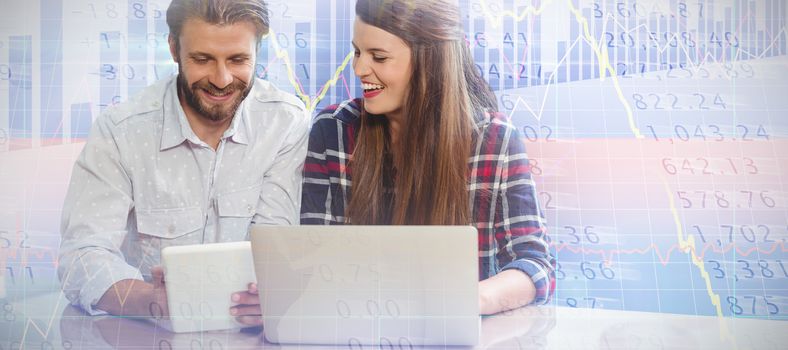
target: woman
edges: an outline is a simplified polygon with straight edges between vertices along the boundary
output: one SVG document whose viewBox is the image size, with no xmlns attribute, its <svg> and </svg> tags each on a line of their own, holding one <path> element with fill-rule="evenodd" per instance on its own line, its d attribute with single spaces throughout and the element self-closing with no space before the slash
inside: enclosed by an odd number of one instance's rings
<svg viewBox="0 0 788 350">
<path fill-rule="evenodd" d="M 546 302 L 554 288 L 554 259 L 550 256 L 522 138 L 518 131 L 498 114 L 495 96 L 477 71 L 464 39 L 457 3 L 445 0 L 357 0 L 353 45 L 355 50 L 354 71 L 364 85 L 363 99 L 349 100 L 320 112 L 313 123 L 305 166 L 301 216 L 302 224 L 474 225 L 479 231 L 480 314 L 491 314 L 529 304 Z M 235 300 L 255 304 L 255 288 L 242 294 Z M 259 312 L 259 308 L 242 306 L 236 314 L 250 314 L 242 311 Z M 257 321 L 253 318 L 245 318 L 250 324 Z"/>
</svg>

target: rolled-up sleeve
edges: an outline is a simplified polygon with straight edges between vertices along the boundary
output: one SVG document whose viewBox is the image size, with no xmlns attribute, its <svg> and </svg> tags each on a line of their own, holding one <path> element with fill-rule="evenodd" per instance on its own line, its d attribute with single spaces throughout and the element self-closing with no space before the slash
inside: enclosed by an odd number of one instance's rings
<svg viewBox="0 0 788 350">
<path fill-rule="evenodd" d="M 112 132 L 110 119 L 102 115 L 94 124 L 90 136 L 73 169 L 71 180 L 63 208 L 61 228 L 62 238 L 58 263 L 58 274 L 64 293 L 72 304 L 80 306 L 90 314 L 100 314 L 104 312 L 93 307 L 115 282 L 127 279 L 143 279 L 138 269 L 127 264 L 120 249 L 128 233 L 129 214 L 132 207 L 131 182 L 123 167 L 117 141 Z"/>
<path fill-rule="evenodd" d="M 284 143 L 278 152 L 271 168 L 265 173 L 259 202 L 253 224 L 278 225 L 299 225 L 304 160 L 306 156 L 309 136 L 310 118 L 309 112 L 304 108 L 299 108 L 293 114 L 294 119 Z"/>
<path fill-rule="evenodd" d="M 497 212 L 495 226 L 495 235 L 498 247 L 498 261 L 506 261 L 501 270 L 514 269 L 522 271 L 531 278 L 536 288 L 536 295 L 533 304 L 547 303 L 555 288 L 555 258 L 551 255 L 545 235 L 546 234 L 543 216 L 539 208 L 535 185 L 531 175 L 531 169 L 521 134 L 515 128 L 508 139 L 502 172 Z"/>
<path fill-rule="evenodd" d="M 305 225 L 330 225 L 334 216 L 332 210 L 332 200 L 328 167 L 325 142 L 322 128 L 320 123 L 315 123 L 310 132 L 310 137 L 307 157 L 305 162 L 301 218 L 301 223 Z"/>
</svg>

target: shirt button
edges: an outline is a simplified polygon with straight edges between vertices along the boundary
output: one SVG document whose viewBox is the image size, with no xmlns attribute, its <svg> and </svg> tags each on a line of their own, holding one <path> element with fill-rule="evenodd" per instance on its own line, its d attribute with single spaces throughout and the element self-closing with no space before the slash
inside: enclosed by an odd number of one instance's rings
<svg viewBox="0 0 788 350">
<path fill-rule="evenodd" d="M 252 214 L 254 211 L 254 209 L 251 204 L 248 204 L 247 206 L 247 210 L 249 214 Z"/>
<path fill-rule="evenodd" d="M 174 224 L 170 224 L 168 228 L 168 232 L 171 234 L 175 233 L 175 230 L 176 228 Z"/>
</svg>

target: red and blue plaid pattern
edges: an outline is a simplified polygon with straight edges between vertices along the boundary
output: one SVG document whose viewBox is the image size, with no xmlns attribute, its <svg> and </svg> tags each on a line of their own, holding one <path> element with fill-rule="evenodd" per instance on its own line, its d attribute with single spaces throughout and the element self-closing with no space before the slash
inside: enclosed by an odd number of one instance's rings
<svg viewBox="0 0 788 350">
<path fill-rule="evenodd" d="M 522 135 L 501 114 L 489 115 L 478 124 L 472 155 L 469 159 L 470 182 L 469 186 L 473 223 L 478 230 L 480 280 L 485 279 L 503 270 L 514 269 L 522 271 L 532 278 L 537 290 L 535 303 L 546 303 L 555 289 L 555 259 L 551 256 L 545 235 L 545 224 L 539 206 Z M 360 100 L 350 100 L 329 107 L 320 112 L 313 121 L 304 169 L 304 180 L 300 222 L 304 225 L 336 225 L 345 223 L 345 207 L 351 197 L 352 179 L 347 166 L 354 149 L 357 132 L 360 126 Z"/>
</svg>

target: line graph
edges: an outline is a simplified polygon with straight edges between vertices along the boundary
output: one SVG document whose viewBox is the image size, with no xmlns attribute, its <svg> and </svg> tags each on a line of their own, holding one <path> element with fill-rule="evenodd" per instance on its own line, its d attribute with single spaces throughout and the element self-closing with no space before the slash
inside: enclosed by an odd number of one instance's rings
<svg viewBox="0 0 788 350">
<path fill-rule="evenodd" d="M 353 57 L 352 51 L 346 55 L 341 65 L 335 69 L 331 79 L 323 84 L 317 96 L 312 97 L 305 93 L 301 84 L 298 83 L 295 71 L 292 66 L 292 63 L 288 51 L 281 48 L 275 33 L 272 29 L 268 37 L 275 51 L 275 55 L 277 59 L 282 60 L 287 68 L 287 75 L 290 83 L 295 90 L 296 95 L 305 103 L 308 111 L 314 111 L 317 103 L 325 97 L 330 87 L 335 86 L 340 78 L 341 73 L 346 67 Z"/>
<path fill-rule="evenodd" d="M 705 283 L 705 287 L 711 303 L 714 307 L 719 321 L 721 325 L 720 332 L 720 337 L 730 339 L 733 343 L 734 347 L 737 348 L 736 341 L 731 336 L 726 323 L 723 320 L 723 316 L 722 307 L 719 294 L 715 293 L 712 287 L 710 274 L 706 271 L 703 260 L 696 255 L 696 248 L 694 236 L 688 236 L 685 238 L 677 209 L 669 186 L 667 182 L 663 182 L 666 195 L 669 199 L 670 210 L 674 220 L 679 247 L 686 253 L 690 255 L 692 263 L 697 267 Z"/>
<path fill-rule="evenodd" d="M 44 339 L 48 339 L 52 329 L 53 324 L 57 317 L 57 312 L 61 311 L 61 301 L 65 299 L 63 292 L 60 292 L 52 312 L 47 317 L 44 325 L 39 325 L 33 318 L 26 318 L 21 339 L 19 340 L 20 350 L 25 348 L 27 339 L 29 332 L 34 331 Z M 86 278 L 90 279 L 101 274 L 109 274 L 111 277 L 114 271 L 106 265 L 97 270 L 89 271 L 83 259 L 84 255 L 74 255 L 69 265 L 75 268 L 67 270 L 66 274 L 63 278 L 65 284 L 71 280 L 72 273 L 77 266 L 74 261 L 79 261 L 79 267 L 81 267 Z M 121 306 L 125 305 L 133 290 L 134 280 L 122 296 L 117 286 L 113 285 L 111 289 L 114 293 Z"/>
<path fill-rule="evenodd" d="M 738 257 L 748 257 L 754 254 L 765 254 L 769 255 L 777 253 L 788 253 L 788 249 L 783 241 L 771 243 L 768 248 L 754 247 L 750 247 L 742 248 L 733 243 L 720 247 L 710 243 L 704 244 L 700 251 L 696 250 L 694 238 L 692 244 L 677 243 L 677 244 L 670 246 L 663 254 L 662 249 L 658 244 L 653 244 L 640 248 L 615 248 L 609 249 L 595 248 L 591 248 L 580 246 L 574 246 L 567 243 L 551 244 L 559 254 L 565 250 L 576 254 L 593 255 L 597 255 L 601 257 L 603 262 L 611 266 L 615 260 L 614 256 L 629 255 L 647 255 L 654 252 L 658 258 L 658 262 L 664 266 L 671 262 L 671 258 L 674 253 L 685 253 L 692 252 L 701 262 L 708 252 L 720 254 L 735 252 Z"/>
</svg>

